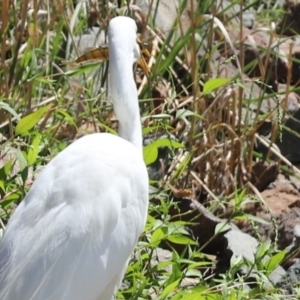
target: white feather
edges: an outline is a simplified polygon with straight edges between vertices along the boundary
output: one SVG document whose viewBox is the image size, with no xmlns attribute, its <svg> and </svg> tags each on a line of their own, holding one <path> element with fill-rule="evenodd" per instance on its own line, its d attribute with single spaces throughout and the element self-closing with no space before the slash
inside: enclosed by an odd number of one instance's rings
<svg viewBox="0 0 300 300">
<path fill-rule="evenodd" d="M 17 208 L 8 224 L 6 231 L 0 245 L 0 300 L 110 300 L 123 277 L 130 256 L 146 221 L 148 202 L 148 177 L 146 168 L 141 155 L 142 141 L 140 121 L 135 83 L 133 79 L 132 65 L 137 56 L 136 33 L 136 26 L 133 20 L 125 17 L 117 17 L 111 21 L 109 28 L 110 44 L 110 67 L 111 81 L 110 90 L 121 128 L 120 137 L 104 133 L 85 136 L 72 144 L 54 158 L 39 175 L 25 198 Z M 121 62 L 118 57 L 126 57 L 126 63 Z"/>
</svg>

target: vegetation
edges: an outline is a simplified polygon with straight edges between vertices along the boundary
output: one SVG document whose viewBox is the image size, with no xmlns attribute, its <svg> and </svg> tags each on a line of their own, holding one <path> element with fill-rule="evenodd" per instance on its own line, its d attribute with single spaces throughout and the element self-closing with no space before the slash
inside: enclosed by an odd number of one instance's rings
<svg viewBox="0 0 300 300">
<path fill-rule="evenodd" d="M 227 214 L 228 222 L 239 220 L 262 221 L 242 211 L 246 202 L 264 202 L 251 177 L 254 162 L 263 161 L 282 160 L 281 171 L 300 176 L 296 169 L 271 145 L 259 135 L 258 131 L 264 120 L 271 120 L 278 129 L 271 138 L 275 139 L 282 132 L 284 109 L 278 104 L 271 113 L 260 114 L 260 108 L 263 100 L 271 96 L 276 100 L 281 95 L 265 81 L 271 73 L 267 58 L 259 62 L 263 76 L 250 79 L 244 74 L 256 66 L 258 59 L 246 64 L 242 53 L 236 49 L 242 46 L 244 40 L 239 40 L 239 46 L 231 40 L 227 32 L 238 27 L 226 13 L 235 5 L 244 1 L 230 0 L 230 5 L 223 8 L 213 5 L 216 1 L 211 0 L 191 1 L 179 1 L 178 16 L 189 6 L 190 20 L 175 19 L 172 31 L 163 32 L 157 28 L 155 18 L 129 9 L 125 1 L 113 1 L 111 8 L 106 1 L 99 1 L 99 7 L 93 4 L 88 8 L 82 0 L 75 7 L 73 1 L 64 0 L 46 1 L 19 0 L 15 1 L 4 0 L 0 3 L 1 21 L 0 90 L 0 214 L 2 231 L 16 206 L 21 201 L 39 172 L 47 162 L 74 140 L 84 134 L 101 131 L 117 132 L 117 125 L 111 104 L 107 99 L 107 61 L 64 65 L 62 61 L 71 61 L 80 56 L 76 49 L 76 36 L 81 35 L 87 27 L 96 22 L 105 28 L 111 18 L 117 14 L 129 14 L 140 20 L 141 38 L 151 53 L 151 57 L 145 57 L 152 72 L 146 76 L 138 67 L 136 72 L 144 134 L 151 137 L 144 150 L 144 157 L 151 175 L 151 200 L 147 225 L 128 268 L 123 286 L 118 293 L 117 299 L 168 299 L 176 300 L 259 299 L 283 299 L 284 291 L 274 286 L 269 278 L 270 273 L 285 259 L 285 251 L 278 251 L 276 241 L 260 243 L 253 263 L 242 257 L 232 257 L 229 269 L 223 274 L 214 275 L 216 257 L 203 251 L 206 245 L 199 244 L 190 233 L 189 229 L 195 221 L 182 219 L 178 202 L 187 199 L 197 200 L 216 215 L 224 216 L 229 200 L 233 201 L 232 214 Z M 283 12 L 279 11 L 269 13 L 261 1 L 247 1 L 247 7 L 240 5 L 235 17 L 241 21 L 243 10 L 250 7 L 262 10 L 262 23 L 271 28 L 270 22 Z M 157 262 L 157 249 L 162 246 L 173 250 L 170 259 Z M 222 68 L 234 60 L 236 65 L 236 73 L 226 75 Z M 221 46 L 231 53 L 226 60 L 216 63 Z M 258 140 L 268 146 L 265 154 L 257 151 L 256 144 Z M 264 51 L 264 58 L 270 57 L 274 52 L 271 43 Z M 215 235 L 229 228 L 226 223 L 216 227 Z M 245 274 L 240 273 L 242 266 L 250 270 Z M 292 89 L 288 80 L 286 93 Z M 252 92 L 258 85 L 259 91 L 258 95 Z M 162 147 L 169 149 L 161 156 Z M 245 289 L 245 281 L 249 285 L 249 289 Z"/>
</svg>

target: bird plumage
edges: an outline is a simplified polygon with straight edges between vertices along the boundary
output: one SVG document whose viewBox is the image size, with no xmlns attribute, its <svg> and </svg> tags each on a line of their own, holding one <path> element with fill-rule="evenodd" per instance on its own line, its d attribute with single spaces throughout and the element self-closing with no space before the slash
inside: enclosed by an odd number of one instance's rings
<svg viewBox="0 0 300 300">
<path fill-rule="evenodd" d="M 115 107 L 125 109 L 116 113 L 125 132 L 120 132 L 120 137 L 104 133 L 88 135 L 74 142 L 52 160 L 38 176 L 25 198 L 17 208 L 8 224 L 3 238 L 0 244 L 0 300 L 110 300 L 123 277 L 130 255 L 146 222 L 148 203 L 148 175 L 141 153 L 142 146 L 141 141 L 141 125 L 136 123 L 139 118 L 136 88 L 133 78 L 132 65 L 138 55 L 136 51 L 136 26 L 133 20 L 126 17 L 117 17 L 111 21 L 109 26 L 111 61 L 121 51 L 120 57 L 126 57 L 128 62 L 124 64 L 119 60 L 110 63 L 110 90 Z M 118 80 L 123 79 L 119 76 L 124 76 L 125 85 L 117 85 Z M 115 73 L 116 64 L 123 71 L 119 74 Z M 126 131 L 136 126 L 140 128 L 131 132 Z M 122 44 L 125 48 L 119 49 Z"/>
</svg>

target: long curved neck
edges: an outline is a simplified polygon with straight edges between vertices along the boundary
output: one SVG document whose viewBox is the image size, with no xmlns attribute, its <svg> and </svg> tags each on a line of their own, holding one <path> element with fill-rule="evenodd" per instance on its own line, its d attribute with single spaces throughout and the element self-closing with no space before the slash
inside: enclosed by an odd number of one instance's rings
<svg viewBox="0 0 300 300">
<path fill-rule="evenodd" d="M 134 80 L 133 69 L 134 58 L 132 53 L 129 52 L 116 42 L 117 45 L 113 44 L 113 47 L 110 47 L 110 54 L 109 52 L 110 60 L 109 64 L 110 78 L 110 95 L 112 99 L 116 115 L 119 121 L 119 136 L 129 141 L 142 152 L 142 130 L 141 125 L 137 91 L 136 85 Z M 114 42 L 114 39 L 109 43 Z"/>
</svg>

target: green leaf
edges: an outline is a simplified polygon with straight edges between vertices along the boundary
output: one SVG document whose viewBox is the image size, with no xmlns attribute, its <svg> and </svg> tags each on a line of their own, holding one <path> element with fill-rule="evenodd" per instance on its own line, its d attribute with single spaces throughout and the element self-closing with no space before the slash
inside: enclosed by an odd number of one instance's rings
<svg viewBox="0 0 300 300">
<path fill-rule="evenodd" d="M 278 265 L 284 260 L 286 254 L 286 250 L 283 250 L 268 259 L 264 264 L 266 268 L 266 269 L 269 274 L 275 270 Z"/>
<path fill-rule="evenodd" d="M 56 82 L 57 81 L 53 79 L 46 77 L 48 78 L 42 77 L 38 77 L 34 79 L 36 80 L 36 81 L 41 83 L 48 84 L 48 85 L 52 84 Z"/>
<path fill-rule="evenodd" d="M 6 177 L 5 178 L 9 175 L 12 170 L 14 163 L 14 159 L 9 159 L 11 160 L 7 161 L 7 164 L 6 162 L 3 168 L 4 172 Z"/>
<path fill-rule="evenodd" d="M 77 76 L 81 75 L 86 72 L 93 70 L 100 65 L 99 62 L 89 62 L 80 65 L 74 69 L 71 69 L 65 72 L 65 75 L 68 76 Z"/>
<path fill-rule="evenodd" d="M 223 232 L 230 230 L 231 228 L 230 224 L 229 224 L 226 222 L 220 222 L 222 223 L 218 223 L 215 228 L 215 235 L 220 233 Z"/>
<path fill-rule="evenodd" d="M 28 151 L 27 157 L 27 161 L 29 166 L 33 165 L 35 163 L 38 156 L 40 143 L 41 141 L 41 134 L 37 133 L 31 145 L 31 146 Z"/>
<path fill-rule="evenodd" d="M 214 90 L 221 87 L 226 85 L 229 81 L 229 78 L 215 78 L 207 81 L 204 85 L 203 90 L 203 94 L 206 95 L 210 93 Z"/>
<path fill-rule="evenodd" d="M 160 127 L 156 125 L 156 126 L 145 127 L 142 129 L 143 135 L 145 135 L 151 132 L 153 132 L 159 128 Z"/>
<path fill-rule="evenodd" d="M 179 109 L 178 111 L 177 109 L 176 115 L 176 119 L 181 118 L 185 118 L 191 116 L 195 116 L 200 118 L 201 120 L 201 116 L 200 115 L 193 112 L 189 110 L 185 109 Z"/>
<path fill-rule="evenodd" d="M 98 122 L 98 124 L 102 127 L 108 132 L 114 135 L 118 135 L 117 132 L 105 124 L 101 122 Z"/>
<path fill-rule="evenodd" d="M 173 262 L 171 261 L 161 261 L 163 262 L 159 262 L 157 265 L 157 270 L 164 270 L 169 266 L 173 264 Z"/>
<path fill-rule="evenodd" d="M 243 202 L 245 198 L 247 193 L 247 189 L 245 189 L 247 188 L 243 189 L 239 194 L 238 191 L 235 191 L 235 195 L 234 199 L 235 203 L 235 207 L 239 207 Z"/>
<path fill-rule="evenodd" d="M 172 264 L 172 272 L 168 279 L 166 283 L 168 285 L 177 280 L 182 278 L 184 276 L 181 269 L 182 269 L 179 260 L 178 262 L 179 257 L 177 252 L 175 251 L 173 251 L 172 256 L 172 260 L 171 258 Z"/>
<path fill-rule="evenodd" d="M 179 284 L 181 279 L 179 279 L 175 281 L 168 285 L 163 291 L 161 295 L 161 299 L 164 299 L 172 293 L 176 288 Z"/>
<path fill-rule="evenodd" d="M 3 109 L 7 111 L 12 115 L 18 120 L 20 119 L 19 115 L 17 114 L 15 110 L 6 103 L 4 102 L 0 102 L 0 109 Z"/>
<path fill-rule="evenodd" d="M 263 219 L 256 216 L 249 214 L 245 214 L 245 213 L 242 215 L 238 215 L 234 217 L 234 220 L 248 220 L 246 221 L 250 220 L 260 223 L 264 225 L 268 225 L 271 223 Z"/>
<path fill-rule="evenodd" d="M 55 111 L 59 114 L 63 115 L 63 116 L 66 120 L 68 123 L 69 124 L 75 126 L 77 129 L 77 126 L 75 122 L 73 117 L 65 111 L 61 110 L 59 110 Z"/>
<path fill-rule="evenodd" d="M 16 149 L 15 152 L 18 160 L 19 166 L 21 172 L 28 166 L 26 158 L 25 158 L 23 153 L 20 149 Z"/>
<path fill-rule="evenodd" d="M 162 228 L 157 228 L 159 229 L 156 229 L 153 233 L 151 237 L 150 243 L 152 247 L 156 248 L 165 236 L 165 234 Z"/>
<path fill-rule="evenodd" d="M 167 236 L 167 240 L 175 244 L 188 245 L 197 245 L 197 242 L 196 242 L 189 237 L 184 235 L 175 233 L 176 234 L 174 234 Z"/>
<path fill-rule="evenodd" d="M 173 140 L 166 138 L 163 139 L 160 139 L 152 142 L 148 145 L 143 148 L 143 155 L 146 165 L 149 165 L 155 162 L 158 156 L 158 148 L 161 147 L 167 147 L 171 149 L 185 148 L 183 144 Z"/>
<path fill-rule="evenodd" d="M 188 232 L 185 227 L 189 223 L 182 221 L 175 221 L 177 222 L 173 222 L 168 225 L 168 234 L 179 234 L 188 235 Z"/>
<path fill-rule="evenodd" d="M 146 165 L 149 165 L 155 162 L 158 156 L 158 150 L 157 146 L 153 143 L 151 143 L 143 148 L 143 154 L 144 160 Z"/>
<path fill-rule="evenodd" d="M 185 172 L 187 166 L 193 157 L 193 155 L 192 153 L 188 153 L 183 160 L 177 167 L 176 169 L 172 174 L 170 181 L 172 181 L 177 178 L 184 172 Z"/>
<path fill-rule="evenodd" d="M 47 105 L 49 106 L 42 107 L 40 108 L 36 111 L 22 118 L 18 123 L 16 127 L 15 131 L 17 135 L 26 135 L 30 129 L 32 129 L 49 109 L 51 105 Z"/>
<path fill-rule="evenodd" d="M 271 241 L 267 240 L 269 241 L 265 241 L 261 243 L 258 247 L 256 252 L 255 257 L 259 260 L 265 256 L 269 250 L 271 246 Z"/>
<path fill-rule="evenodd" d="M 22 169 L 20 173 L 23 183 L 24 186 L 25 184 L 25 183 L 28 178 L 28 174 L 29 170 L 28 171 L 28 166 L 26 166 L 26 167 Z"/>
<path fill-rule="evenodd" d="M 5 185 L 3 180 L 0 180 L 0 188 L 4 193 L 5 191 Z"/>
<path fill-rule="evenodd" d="M 194 269 L 189 269 L 185 272 L 185 276 L 188 277 L 196 277 L 201 278 L 202 274 L 200 270 Z"/>
<path fill-rule="evenodd" d="M 180 299 L 185 300 L 207 300 L 206 296 L 210 294 L 206 293 L 207 295 L 202 295 L 203 292 L 204 294 L 207 290 L 207 287 L 202 285 L 198 285 L 188 290 L 186 288 L 185 290 L 178 293 L 172 297 L 172 300 L 176 300 Z M 212 292 L 211 293 L 212 295 Z"/>
<path fill-rule="evenodd" d="M 8 196 L 3 199 L 5 200 L 1 200 L 1 206 L 4 208 L 11 204 L 11 203 L 19 201 L 21 199 L 22 195 L 21 191 L 20 191 L 13 193 L 8 195 Z"/>
<path fill-rule="evenodd" d="M 201 297 L 198 293 L 194 293 L 189 295 L 183 295 L 185 296 L 179 299 L 190 300 L 200 300 L 205 299 L 202 295 Z M 176 298 L 172 298 L 172 300 L 174 299 Z"/>
<path fill-rule="evenodd" d="M 212 266 L 212 262 L 208 261 L 205 261 L 201 262 L 197 262 L 189 264 L 188 268 L 189 270 L 192 269 L 205 266 Z"/>
</svg>

